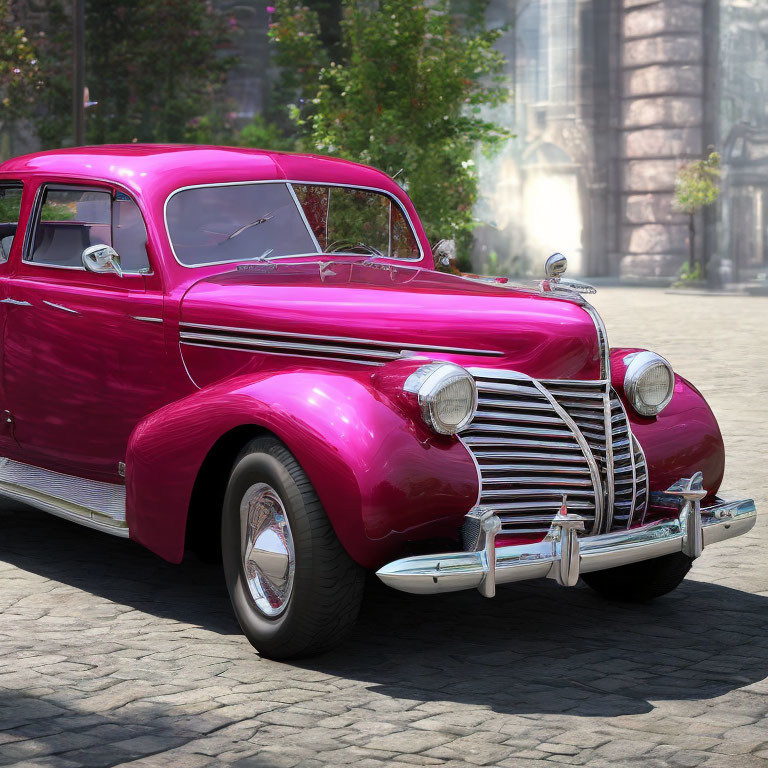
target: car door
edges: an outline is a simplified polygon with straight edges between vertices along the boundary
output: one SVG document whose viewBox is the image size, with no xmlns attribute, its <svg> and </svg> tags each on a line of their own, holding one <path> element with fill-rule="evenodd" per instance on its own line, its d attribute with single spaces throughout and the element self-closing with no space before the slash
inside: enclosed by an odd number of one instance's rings
<svg viewBox="0 0 768 768">
<path fill-rule="evenodd" d="M 144 416 L 165 403 L 166 360 L 163 323 L 163 299 L 160 278 L 149 261 L 145 223 L 136 202 L 126 193 L 104 186 L 42 183 L 38 190 L 21 258 L 5 284 L 3 391 L 15 443 L 12 459 L 59 472 L 118 483 L 130 433 Z M 94 273 L 83 268 L 82 253 L 86 247 L 101 243 L 113 246 L 118 253 L 122 272 Z"/>
<path fill-rule="evenodd" d="M 21 180 L 1 180 L 0 185 L 0 339 L 4 330 L 7 311 L 7 284 L 24 237 L 24 210 L 22 204 L 24 185 Z M 0 378 L 0 457 L 7 455 L 17 447 L 12 433 L 12 424 L 6 411 L 6 399 Z M 0 343 L 0 371 L 3 369 L 4 346 Z"/>
</svg>

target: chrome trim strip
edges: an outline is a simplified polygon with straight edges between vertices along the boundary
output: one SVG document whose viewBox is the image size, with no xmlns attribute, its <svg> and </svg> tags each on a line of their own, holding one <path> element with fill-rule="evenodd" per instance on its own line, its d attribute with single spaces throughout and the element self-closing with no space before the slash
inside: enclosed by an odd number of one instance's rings
<svg viewBox="0 0 768 768">
<path fill-rule="evenodd" d="M 381 188 L 368 186 L 316 180 L 312 181 L 292 179 L 264 179 L 258 180 L 231 182 L 218 182 L 183 186 L 170 193 L 164 202 L 163 213 L 166 235 L 174 258 L 179 265 L 185 268 L 192 269 L 207 266 L 244 263 L 253 263 L 253 259 L 214 262 L 192 265 L 185 264 L 179 260 L 174 248 L 167 220 L 167 210 L 168 204 L 172 197 L 181 192 L 191 189 L 234 186 L 245 186 L 261 184 L 284 184 L 289 187 L 294 184 L 313 186 L 323 186 L 347 188 L 376 192 L 384 195 L 399 207 L 410 228 L 419 249 L 420 259 L 399 259 L 388 256 L 384 258 L 390 261 L 407 264 L 420 264 L 425 260 L 426 256 L 410 215 L 401 202 L 388 191 Z M 324 254 L 292 254 L 268 259 L 272 262 L 281 259 L 299 258 L 303 256 L 320 255 Z M 349 253 L 331 253 L 323 255 L 332 255 L 349 256 Z"/>
<path fill-rule="evenodd" d="M 673 519 L 653 523 L 640 527 L 579 539 L 579 559 L 574 558 L 572 575 L 613 568 L 682 551 L 686 545 L 688 505 L 684 505 L 680 514 Z M 404 558 L 387 564 L 377 571 L 377 576 L 389 586 L 402 591 L 420 594 L 430 594 L 482 587 L 488 577 L 488 567 L 481 551 L 461 551 Z M 500 584 L 545 577 L 558 579 L 562 558 L 569 557 L 554 534 L 553 526 L 544 541 L 528 544 L 495 548 L 495 583 Z M 704 547 L 746 533 L 754 526 L 757 514 L 754 501 L 747 499 L 733 502 L 722 502 L 700 511 Z M 575 577 L 567 583 L 576 583 Z"/>
<path fill-rule="evenodd" d="M 586 300 L 582 300 L 580 303 L 585 312 L 590 316 L 595 326 L 600 347 L 601 365 L 600 379 L 610 383 L 611 378 L 610 357 L 610 348 L 606 329 L 601 317 L 595 308 Z"/>
<path fill-rule="evenodd" d="M 131 316 L 131 320 L 132 319 L 139 321 L 154 323 L 163 323 L 163 318 L 159 318 L 146 316 Z"/>
<path fill-rule="evenodd" d="M 605 516 L 605 530 L 610 531 L 613 523 L 615 495 L 615 484 L 613 443 L 611 389 L 608 385 L 604 394 L 603 412 L 604 416 L 605 462 L 606 483 Z M 631 436 L 630 438 L 630 461 L 634 462 L 634 454 L 631 448 Z"/>
<path fill-rule="evenodd" d="M 595 517 L 590 532 L 600 532 L 605 512 L 603 504 L 603 489 L 599 470 L 593 453 L 586 439 L 577 424 L 566 411 L 540 382 L 534 380 L 537 387 L 551 403 L 553 408 L 573 432 L 574 436 L 587 459 L 593 484 L 595 503 Z M 609 475 L 607 484 L 612 487 L 612 483 Z"/>
<path fill-rule="evenodd" d="M 16 306 L 25 306 L 29 307 L 32 306 L 30 302 L 23 300 L 19 300 L 11 298 L 4 298 L 0 299 L 0 303 L 5 304 Z"/>
<path fill-rule="evenodd" d="M 233 351 L 245 352 L 251 354 L 257 353 L 262 354 L 285 356 L 291 356 L 292 352 L 272 351 L 264 349 L 251 349 L 243 347 L 221 345 L 190 341 L 180 341 L 180 345 L 192 346 L 216 349 L 225 349 Z M 314 359 L 326 361 L 333 361 L 367 365 L 374 366 L 381 366 L 381 362 L 368 361 L 359 359 L 303 354 L 300 355 L 301 358 Z"/>
<path fill-rule="evenodd" d="M 275 336 L 275 337 L 317 340 L 323 342 L 334 342 L 363 345 L 379 346 L 400 353 L 404 351 L 417 350 L 421 351 L 493 357 L 503 356 L 504 353 L 500 351 L 434 346 L 413 343 L 354 338 L 356 337 L 329 336 L 270 330 L 214 325 L 186 322 L 180 322 L 180 329 L 199 329 L 237 333 L 248 335 Z"/>
<path fill-rule="evenodd" d="M 298 212 L 317 250 L 317 253 L 324 253 L 307 218 L 303 208 L 296 194 L 292 184 L 290 183 L 286 185 L 292 197 Z"/>
<path fill-rule="evenodd" d="M 80 312 L 74 309 L 58 304 L 45 300 L 44 299 L 42 303 L 59 310 L 74 314 L 80 314 Z"/>
<path fill-rule="evenodd" d="M 31 505 L 50 513 L 96 529 L 120 536 L 129 536 L 125 518 L 125 486 L 77 477 L 18 462 L 7 458 L 0 458 L 0 494 Z"/>
<path fill-rule="evenodd" d="M 183 351 L 181 343 L 179 345 L 179 355 L 183 366 L 187 376 L 192 384 L 200 391 L 201 388 L 194 379 L 190 372 L 184 357 Z M 242 351 L 247 351 L 246 349 Z"/>
<path fill-rule="evenodd" d="M 323 351 L 331 354 L 357 352 L 364 357 L 378 358 L 385 362 L 399 358 L 401 353 L 382 350 L 371 351 L 363 348 L 353 349 L 346 347 L 321 344 L 312 344 L 262 339 L 244 336 L 227 336 L 204 333 L 195 333 L 182 331 L 179 338 L 185 342 L 193 343 L 197 341 L 219 343 L 224 346 L 237 345 L 250 347 L 298 351 Z"/>
</svg>

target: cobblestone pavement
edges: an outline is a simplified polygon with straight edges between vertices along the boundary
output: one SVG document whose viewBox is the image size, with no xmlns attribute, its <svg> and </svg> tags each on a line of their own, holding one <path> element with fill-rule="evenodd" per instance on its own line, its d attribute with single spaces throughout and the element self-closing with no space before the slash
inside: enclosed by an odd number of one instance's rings
<svg viewBox="0 0 768 768">
<path fill-rule="evenodd" d="M 708 549 L 679 590 L 653 604 L 636 607 L 602 601 L 587 588 L 562 589 L 549 582 L 505 586 L 494 601 L 473 592 L 427 598 L 395 593 L 373 583 L 353 638 L 339 651 L 295 665 L 261 660 L 237 631 L 218 569 L 195 562 L 171 566 L 138 547 L 14 505 L 0 513 L 0 764 L 67 766 L 199 766 L 227 764 L 261 766 L 497 765 L 519 768 L 553 764 L 604 766 L 768 766 L 768 523 L 764 517 L 749 536 Z M 768 453 L 768 355 L 764 338 L 768 322 L 768 299 L 678 297 L 647 289 L 603 289 L 594 301 L 604 316 L 614 344 L 645 345 L 667 354 L 672 363 L 701 387 L 721 419 L 729 456 L 726 488 L 751 492 L 768 516 L 765 464 Z"/>
</svg>

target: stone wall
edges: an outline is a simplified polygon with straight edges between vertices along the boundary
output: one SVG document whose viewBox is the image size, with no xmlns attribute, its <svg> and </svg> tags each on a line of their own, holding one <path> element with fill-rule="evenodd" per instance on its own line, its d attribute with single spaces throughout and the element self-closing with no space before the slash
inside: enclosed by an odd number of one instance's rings
<svg viewBox="0 0 768 768">
<path fill-rule="evenodd" d="M 687 255 L 687 219 L 672 207 L 676 172 L 686 161 L 700 157 L 705 147 L 706 121 L 705 72 L 706 62 L 705 17 L 707 0 L 624 0 L 619 47 L 622 100 L 619 149 L 620 191 L 618 252 L 615 257 L 622 278 L 667 278 L 674 276 Z M 706 238 L 699 237 L 698 246 L 706 249 Z"/>
</svg>

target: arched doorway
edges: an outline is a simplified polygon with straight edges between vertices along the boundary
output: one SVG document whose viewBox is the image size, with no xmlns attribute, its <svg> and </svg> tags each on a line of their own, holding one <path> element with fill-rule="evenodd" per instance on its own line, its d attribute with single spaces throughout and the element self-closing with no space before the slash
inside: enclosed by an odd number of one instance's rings
<svg viewBox="0 0 768 768">
<path fill-rule="evenodd" d="M 569 273 L 573 275 L 583 275 L 587 267 L 584 258 L 582 205 L 579 167 L 565 151 L 552 143 L 541 143 L 532 147 L 524 154 L 523 163 L 522 214 L 526 241 L 526 253 L 533 264 L 555 251 L 563 252 L 569 259 Z"/>
</svg>

